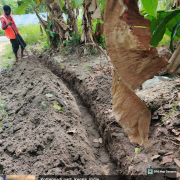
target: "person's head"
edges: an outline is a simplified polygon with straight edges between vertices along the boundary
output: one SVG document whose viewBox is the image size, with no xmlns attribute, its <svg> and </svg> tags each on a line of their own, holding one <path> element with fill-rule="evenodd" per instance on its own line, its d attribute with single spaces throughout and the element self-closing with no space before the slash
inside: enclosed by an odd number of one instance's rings
<svg viewBox="0 0 180 180">
<path fill-rule="evenodd" d="M 4 12 L 6 15 L 10 15 L 11 11 L 11 10 L 10 6 L 6 5 L 3 6 Z"/>
</svg>

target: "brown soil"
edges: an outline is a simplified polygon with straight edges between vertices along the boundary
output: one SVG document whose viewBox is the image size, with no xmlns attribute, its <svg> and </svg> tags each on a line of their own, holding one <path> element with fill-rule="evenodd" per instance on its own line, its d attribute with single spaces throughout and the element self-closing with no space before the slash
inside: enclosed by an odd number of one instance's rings
<svg viewBox="0 0 180 180">
<path fill-rule="evenodd" d="M 78 59 L 74 56 L 65 57 L 61 56 L 55 57 L 45 56 L 38 53 L 39 61 L 36 61 L 34 57 L 30 57 L 29 61 L 25 60 L 18 63 L 6 72 L 3 73 L 0 82 L 0 91 L 2 94 L 3 101 L 6 101 L 6 112 L 1 119 L 3 125 L 0 131 L 0 154 L 1 156 L 0 163 L 4 168 L 5 174 L 61 174 L 65 175 L 70 174 L 92 174 L 147 174 L 147 168 L 153 168 L 168 167 L 180 169 L 174 161 L 174 158 L 179 159 L 180 155 L 180 144 L 176 137 L 172 131 L 174 129 L 179 130 L 180 123 L 177 117 L 173 119 L 170 130 L 165 127 L 166 122 L 161 119 L 162 115 L 158 108 L 163 109 L 166 116 L 166 111 L 164 108 L 165 103 L 174 104 L 177 100 L 177 93 L 179 89 L 174 93 L 174 87 L 179 87 L 180 81 L 169 82 L 172 86 L 165 95 L 161 95 L 153 96 L 157 99 L 160 96 L 162 100 L 157 106 L 152 105 L 153 98 L 147 99 L 147 91 L 142 91 L 138 92 L 144 102 L 152 109 L 152 113 L 158 118 L 153 117 L 150 129 L 149 137 L 151 148 L 144 148 L 130 142 L 126 134 L 113 117 L 110 91 L 112 80 L 112 74 L 113 68 L 106 59 L 101 58 L 101 67 L 99 58 L 88 59 L 84 58 Z M 172 162 L 162 164 L 163 157 L 169 152 L 173 155 Z M 53 107 L 54 102 L 64 109 L 61 113 Z M 151 157 L 159 153 L 160 157 L 152 161 Z M 48 98 L 44 95 L 48 93 L 54 94 L 53 98 Z M 161 86 L 151 91 L 159 92 L 162 91 Z M 142 152 L 136 155 L 135 148 L 139 148 Z M 41 109 L 42 101 L 48 108 Z M 103 143 L 97 142 L 93 142 L 93 140 L 99 140 L 101 137 Z M 176 115 L 178 114 L 179 108 L 174 109 Z M 175 95 L 173 101 L 170 101 L 171 95 Z M 151 98 L 154 93 L 148 93 Z"/>
<path fill-rule="evenodd" d="M 99 59 L 92 59 L 87 60 L 86 58 L 73 62 L 72 57 L 68 58 L 66 57 L 58 56 L 58 58 L 52 58 L 52 60 L 42 57 L 41 62 L 51 69 L 53 73 L 59 76 L 65 82 L 79 93 L 84 103 L 89 109 L 94 116 L 105 145 L 110 155 L 112 160 L 116 163 L 119 174 L 147 174 L 147 168 L 169 168 L 167 167 L 176 168 L 180 172 L 180 168 L 173 160 L 175 158 L 179 159 L 180 155 L 180 144 L 176 137 L 171 131 L 167 130 L 159 115 L 157 120 L 152 115 L 152 118 L 149 135 L 149 140 L 152 148 L 145 148 L 129 142 L 128 138 L 121 127 L 117 123 L 113 116 L 112 111 L 111 96 L 110 91 L 112 79 L 110 75 L 111 70 L 108 70 L 109 74 L 102 71 L 107 67 L 99 68 Z M 144 91 L 139 92 L 143 98 L 142 99 L 152 110 L 153 113 L 167 103 L 173 104 L 177 99 L 177 94 L 178 88 L 175 92 L 174 87 L 179 87 L 180 79 L 164 83 L 151 91 L 151 94 Z M 171 152 L 173 155 L 172 162 L 162 164 L 163 158 L 167 152 Z M 160 93 L 155 99 L 154 105 L 149 105 L 149 101 L 145 97 L 149 96 L 152 101 L 154 92 Z M 179 128 L 180 122 L 175 120 L 177 123 L 171 126 L 175 129 Z M 135 153 L 135 148 L 139 148 L 141 152 L 137 157 Z M 159 158 L 152 161 L 151 157 L 160 154 Z M 170 101 L 172 95 L 176 94 L 174 101 Z M 91 71 L 86 68 L 88 65 L 94 63 L 94 65 L 90 65 Z M 172 88 L 162 89 L 169 86 Z M 97 73 L 97 68 L 98 67 L 100 72 Z M 162 96 L 164 90 L 166 95 Z M 155 103 L 160 100 L 157 106 Z M 178 115 L 179 109 L 176 109 L 177 113 Z"/>
<path fill-rule="evenodd" d="M 40 174 L 61 174 L 66 175 L 71 174 L 75 175 L 82 174 L 91 175 L 112 174 L 116 174 L 115 167 L 110 161 L 109 156 L 101 143 L 93 143 L 92 140 L 100 137 L 93 122 L 91 115 L 87 112 L 86 108 L 81 104 L 82 116 L 74 97 L 61 80 L 48 70 L 36 62 L 25 60 L 26 61 L 21 61 L 15 65 L 6 72 L 3 73 L 3 78 L 0 79 L 0 92 L 6 108 L 6 112 L 2 113 L 1 116 L 2 127 L 0 131 L 0 143 L 1 147 L 0 152 L 0 163 L 3 167 L 5 174 L 31 174 L 35 175 Z M 52 106 L 55 102 L 61 107 L 63 108 L 63 113 L 57 110 Z M 54 95 L 52 98 L 47 98 L 46 94 L 50 93 Z M 42 103 L 46 105 L 47 107 L 42 108 Z M 87 122 L 82 121 L 81 116 L 85 121 Z"/>
</svg>

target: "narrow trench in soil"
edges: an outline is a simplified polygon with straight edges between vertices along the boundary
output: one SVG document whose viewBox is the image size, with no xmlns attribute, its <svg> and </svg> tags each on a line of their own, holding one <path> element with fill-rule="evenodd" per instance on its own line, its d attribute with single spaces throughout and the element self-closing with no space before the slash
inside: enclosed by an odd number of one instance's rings
<svg viewBox="0 0 180 180">
<path fill-rule="evenodd" d="M 81 116 L 83 124 L 86 129 L 86 130 L 91 147 L 93 153 L 96 159 L 96 160 L 103 171 L 105 175 L 118 175 L 115 164 L 112 162 L 109 156 L 109 154 L 105 148 L 104 144 L 99 142 L 93 142 L 94 139 L 98 139 L 102 137 L 100 135 L 98 132 L 98 126 L 95 124 L 93 116 L 91 114 L 88 109 L 83 103 L 81 97 L 71 88 L 64 82 L 65 83 L 67 87 L 73 95 L 75 99 L 81 113 Z"/>
</svg>

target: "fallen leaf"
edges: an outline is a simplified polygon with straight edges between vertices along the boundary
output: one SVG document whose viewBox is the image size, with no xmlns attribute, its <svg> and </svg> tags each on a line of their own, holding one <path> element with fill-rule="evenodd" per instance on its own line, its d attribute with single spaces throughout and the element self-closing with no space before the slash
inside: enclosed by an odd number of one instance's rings
<svg viewBox="0 0 180 180">
<path fill-rule="evenodd" d="M 179 140 L 177 141 L 180 141 L 180 137 L 179 137 L 175 139 Z"/>
<path fill-rule="evenodd" d="M 172 131 L 175 135 L 179 136 L 177 135 L 180 135 L 180 132 L 174 129 Z"/>
<path fill-rule="evenodd" d="M 165 155 L 166 156 L 172 154 L 173 154 L 173 152 L 169 152 L 163 155 Z"/>
<path fill-rule="evenodd" d="M 164 163 L 172 162 L 172 158 L 171 158 L 167 156 L 166 156 L 164 157 L 163 158 L 161 164 L 166 164 Z"/>
<path fill-rule="evenodd" d="M 140 153 L 136 155 L 138 156 L 137 157 L 143 161 L 143 162 L 147 163 L 148 161 L 147 156 L 146 158 L 145 154 Z"/>
<path fill-rule="evenodd" d="M 67 102 L 65 100 L 64 102 L 67 107 Z"/>
<path fill-rule="evenodd" d="M 99 141 L 99 139 L 94 139 L 93 142 L 98 143 Z"/>
<path fill-rule="evenodd" d="M 172 155 L 167 156 L 170 158 L 174 158 L 176 156 Z"/>
<path fill-rule="evenodd" d="M 66 132 L 69 134 L 73 134 L 76 133 L 76 129 L 73 129 Z"/>
<path fill-rule="evenodd" d="M 64 95 L 68 98 L 72 98 L 70 96 L 66 95 Z"/>
<path fill-rule="evenodd" d="M 54 96 L 55 95 L 50 94 L 46 94 L 46 97 L 50 98 Z"/>
<path fill-rule="evenodd" d="M 63 111 L 63 109 L 56 104 L 58 103 L 54 103 L 54 108 L 60 111 Z"/>
<path fill-rule="evenodd" d="M 156 120 L 160 117 L 156 116 L 152 116 L 153 121 L 154 120 Z"/>
<path fill-rule="evenodd" d="M 159 155 L 153 155 L 155 156 L 151 157 L 152 162 L 154 159 L 157 159 L 161 156 Z"/>
<path fill-rule="evenodd" d="M 174 158 L 174 162 L 180 167 L 180 161 L 178 159 Z"/>
<path fill-rule="evenodd" d="M 160 126 L 160 123 L 158 123 L 153 126 Z"/>
</svg>

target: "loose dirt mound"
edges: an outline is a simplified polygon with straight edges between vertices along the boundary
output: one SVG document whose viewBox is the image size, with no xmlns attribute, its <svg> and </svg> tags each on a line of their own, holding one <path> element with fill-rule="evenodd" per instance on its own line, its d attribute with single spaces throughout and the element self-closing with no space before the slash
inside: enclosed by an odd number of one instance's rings
<svg viewBox="0 0 180 180">
<path fill-rule="evenodd" d="M 82 63 L 84 67 L 88 67 L 88 64 L 92 63 L 90 59 L 86 64 L 80 61 L 75 67 L 69 65 L 73 63 L 71 58 L 63 60 L 62 55 L 59 59 L 57 58 L 50 59 L 45 57 L 41 58 L 41 62 L 45 65 L 52 70 L 52 72 L 60 77 L 74 89 L 78 92 L 82 99 L 94 116 L 104 143 L 109 152 L 110 155 L 114 162 L 116 162 L 118 171 L 121 174 L 147 174 L 147 168 L 175 168 L 179 171 L 180 169 L 176 163 L 174 162 L 174 158 L 179 159 L 180 152 L 179 143 L 178 141 L 170 129 L 166 130 L 166 124 L 162 120 L 160 115 L 156 120 L 153 115 L 152 117 L 149 135 L 149 140 L 152 148 L 144 148 L 130 142 L 127 136 L 122 128 L 118 124 L 113 116 L 112 110 L 112 106 L 111 102 L 112 98 L 110 92 L 112 82 L 112 78 L 108 76 L 102 71 L 98 73 L 91 71 L 87 71 L 82 68 Z M 149 95 L 145 92 L 142 96 L 144 101 L 149 107 L 154 107 L 153 112 L 169 100 L 172 98 L 167 99 L 167 95 L 168 96 L 175 94 L 172 91 L 173 87 L 179 86 L 179 81 L 175 82 L 170 82 L 172 88 L 169 89 L 168 93 L 165 92 L 166 96 L 162 97 L 156 97 L 156 99 L 161 99 L 160 103 L 155 106 L 144 98 Z M 172 125 L 172 129 L 178 129 L 179 125 L 179 121 L 177 122 L 175 118 L 176 124 Z M 156 88 L 157 94 L 164 91 L 163 86 L 161 90 L 159 87 Z M 167 153 L 170 153 L 170 162 L 165 162 L 164 158 L 166 159 L 168 155 Z M 136 147 L 141 152 L 137 154 L 135 152 Z M 157 159 L 151 159 L 155 155 L 159 155 Z M 177 95 L 174 100 L 177 101 Z M 92 66 L 91 69 L 95 69 Z M 165 87 L 167 84 L 165 81 Z M 61 64 L 59 64 L 61 60 Z M 74 64 L 77 62 L 73 62 Z"/>
<path fill-rule="evenodd" d="M 75 175 L 82 174 L 95 174 L 99 175 L 103 173 L 98 163 L 95 158 L 90 146 L 84 126 L 82 125 L 81 114 L 73 96 L 60 79 L 59 79 L 48 70 L 44 68 L 39 64 L 32 61 L 25 61 L 17 63 L 8 72 L 4 72 L 0 80 L 1 104 L 1 112 L 0 120 L 1 124 L 0 135 L 0 164 L 3 166 L 5 174 L 61 174 L 66 175 L 71 174 Z M 55 103 L 64 110 L 61 112 L 54 108 L 54 103 Z M 49 93 L 53 95 L 50 99 L 45 95 Z"/>
</svg>

